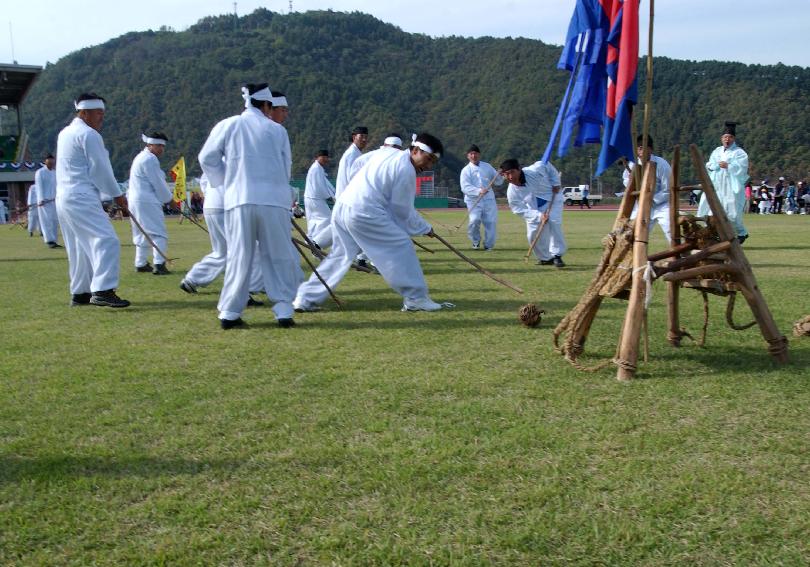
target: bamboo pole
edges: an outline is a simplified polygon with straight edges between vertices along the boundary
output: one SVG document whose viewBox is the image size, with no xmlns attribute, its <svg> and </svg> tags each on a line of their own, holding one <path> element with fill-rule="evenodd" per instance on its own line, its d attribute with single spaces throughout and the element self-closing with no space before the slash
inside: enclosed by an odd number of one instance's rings
<svg viewBox="0 0 810 567">
<path fill-rule="evenodd" d="M 634 377 L 637 363 L 641 328 L 645 309 L 644 304 L 646 289 L 643 272 L 647 264 L 647 245 L 652 194 L 655 183 L 655 176 L 656 170 L 654 162 L 649 161 L 645 166 L 638 212 L 635 221 L 635 227 L 633 249 L 633 265 L 632 284 L 617 357 L 614 361 L 618 367 L 617 380 L 626 381 Z"/>
<path fill-rule="evenodd" d="M 680 181 L 680 145 L 676 145 L 673 149 L 673 155 L 670 182 L 669 210 L 670 232 L 670 246 L 673 250 L 681 245 L 681 230 L 678 222 L 679 212 L 679 193 L 678 189 Z M 674 347 L 679 347 L 682 339 L 682 332 L 680 328 L 679 306 L 680 292 L 680 285 L 675 282 L 667 282 L 667 310 L 668 326 L 667 341 Z M 674 263 L 670 263 L 666 268 L 671 269 Z"/>
</svg>

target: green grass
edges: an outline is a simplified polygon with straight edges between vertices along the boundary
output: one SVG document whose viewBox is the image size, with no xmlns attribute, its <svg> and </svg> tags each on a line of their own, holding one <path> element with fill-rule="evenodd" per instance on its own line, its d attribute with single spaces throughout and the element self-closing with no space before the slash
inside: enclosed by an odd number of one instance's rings
<svg viewBox="0 0 810 567">
<path fill-rule="evenodd" d="M 574 211 L 565 215 L 569 267 L 563 271 L 523 263 L 524 228 L 517 218 L 502 212 L 497 250 L 473 257 L 526 290 L 524 297 L 487 280 L 427 239 L 436 254 L 419 253 L 434 300 L 456 302 L 457 309 L 435 313 L 400 313 L 401 300 L 378 277 L 351 272 L 337 291 L 348 308 L 300 315 L 295 330 L 278 329 L 268 307 L 247 311 L 248 330 L 221 332 L 215 310 L 221 280 L 194 297 L 177 289 L 183 273 L 208 250 L 207 236 L 195 227 L 169 220 L 171 255 L 180 257 L 167 278 L 134 273 L 127 225 L 116 223 L 123 245 L 120 294 L 134 303 L 130 309 L 68 308 L 66 257 L 16 228 L 0 227 L 0 311 L 2 318 L 0 421 L 0 564 L 455 565 L 507 564 L 716 565 L 800 565 L 810 563 L 810 378 L 810 339 L 793 339 L 791 323 L 809 311 L 810 217 L 746 217 L 752 237 L 744 246 L 780 329 L 791 338 L 789 366 L 774 367 L 756 328 L 736 333 L 724 325 L 724 303 L 712 297 L 708 346 L 668 347 L 663 285 L 658 282 L 650 313 L 651 361 L 640 364 L 638 380 L 619 384 L 613 367 L 592 375 L 573 370 L 551 347 L 551 330 L 575 303 L 591 277 L 614 213 Z M 612 354 L 626 303 L 607 300 L 592 330 L 586 360 L 593 363 Z M 683 293 L 683 324 L 696 334 L 703 322 L 700 295 Z M 548 311 L 540 328 L 527 330 L 517 322 L 517 308 L 530 300 Z M 463 211 L 429 213 L 450 226 L 459 223 Z M 739 301 L 736 322 L 749 321 L 751 312 Z M 469 247 L 461 230 L 450 239 L 466 251 Z M 652 249 L 664 247 L 658 231 Z"/>
</svg>

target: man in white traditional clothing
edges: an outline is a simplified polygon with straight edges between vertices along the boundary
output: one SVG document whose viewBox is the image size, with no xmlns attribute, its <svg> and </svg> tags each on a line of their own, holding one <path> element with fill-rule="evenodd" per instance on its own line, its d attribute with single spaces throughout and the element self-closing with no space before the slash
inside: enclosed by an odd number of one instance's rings
<svg viewBox="0 0 810 567">
<path fill-rule="evenodd" d="M 180 283 L 180 288 L 187 293 L 196 295 L 198 287 L 206 287 L 216 279 L 225 269 L 226 265 L 228 248 L 225 227 L 225 212 L 222 186 L 214 186 L 210 184 L 207 175 L 203 174 L 200 179 L 200 186 L 204 195 L 203 212 L 211 244 L 212 250 L 191 268 Z M 249 289 L 254 291 L 263 289 L 263 277 L 258 262 L 258 254 L 255 254 L 250 280 Z M 258 301 L 249 295 L 247 306 L 250 307 L 263 305 L 262 301 Z"/>
<path fill-rule="evenodd" d="M 749 234 L 743 223 L 743 212 L 745 205 L 745 184 L 749 178 L 748 171 L 748 154 L 736 144 L 736 122 L 726 122 L 721 139 L 721 145 L 713 151 L 706 166 L 710 178 L 720 201 L 729 220 L 736 230 L 738 239 L 741 244 L 748 238 Z M 711 214 L 705 193 L 701 197 L 696 216 L 706 216 Z"/>
<path fill-rule="evenodd" d="M 118 297 L 115 291 L 119 283 L 120 243 L 108 216 L 102 206 L 102 200 L 113 199 L 119 207 L 126 209 L 126 201 L 115 178 L 106 148 L 100 133 L 105 113 L 105 100 L 94 93 L 84 93 L 74 103 L 78 116 L 58 134 L 56 174 L 56 205 L 69 262 L 71 305 L 76 306 L 88 304 L 118 308 L 129 307 L 130 302 Z"/>
<path fill-rule="evenodd" d="M 319 265 L 318 272 L 333 290 L 346 274 L 358 252 L 363 248 L 384 279 L 404 300 L 403 311 L 437 311 L 450 304 L 440 304 L 431 300 L 421 267 L 410 238 L 416 235 L 433 236 L 432 227 L 415 211 L 416 174 L 432 168 L 441 155 L 443 147 L 440 141 L 430 134 L 423 133 L 416 137 L 410 149 L 402 150 L 379 151 L 351 180 L 338 200 L 333 211 L 333 246 L 326 258 Z M 294 304 L 296 311 L 317 311 L 329 293 L 314 273 L 298 290 Z"/>
<path fill-rule="evenodd" d="M 35 231 L 39 230 L 41 234 L 39 222 L 37 186 L 34 184 L 29 187 L 27 198 L 27 222 L 29 237 L 33 237 Z"/>
<path fill-rule="evenodd" d="M 272 309 L 280 327 L 286 328 L 294 326 L 293 300 L 302 276 L 298 255 L 290 237 L 290 193 L 288 167 L 283 153 L 287 137 L 285 129 L 271 119 L 272 94 L 268 84 L 247 84 L 242 90 L 246 108 L 241 114 L 224 120 L 215 125 L 199 155 L 199 161 L 212 186 L 222 185 L 228 250 L 224 284 L 218 305 L 221 327 L 226 330 L 245 325 L 240 316 L 247 304 L 251 270 L 254 253 L 258 253 L 264 281 L 264 288 L 270 300 L 275 303 Z"/>
<path fill-rule="evenodd" d="M 134 159 L 131 166 L 127 196 L 130 211 L 135 220 L 131 219 L 132 237 L 135 248 L 135 268 L 137 272 L 151 272 L 155 275 L 165 275 L 170 273 L 166 266 L 166 260 L 159 250 L 166 251 L 168 242 L 168 235 L 164 220 L 163 205 L 172 200 L 172 193 L 165 179 L 165 174 L 160 166 L 159 158 L 163 155 L 168 138 L 164 133 L 155 131 L 149 134 L 142 134 L 142 140 L 146 145 Z M 154 267 L 147 261 L 151 250 Z M 135 221 L 139 223 L 146 235 L 136 226 Z M 153 247 L 147 239 L 147 235 L 157 247 Z"/>
<path fill-rule="evenodd" d="M 656 224 L 660 225 L 668 245 L 671 239 L 670 208 L 669 204 L 671 168 L 668 162 L 661 157 L 653 154 L 653 142 L 652 137 L 648 135 L 647 141 L 649 160 L 656 164 L 656 183 L 653 195 L 649 229 L 651 231 Z M 637 136 L 637 161 L 642 164 L 644 160 L 643 134 Z M 623 183 L 625 187 L 629 186 L 633 168 L 636 162 L 629 163 L 630 171 L 626 167 L 623 171 Z M 638 210 L 638 203 L 636 203 L 631 214 L 631 219 L 636 218 Z"/>
<path fill-rule="evenodd" d="M 331 211 L 327 200 L 335 198 L 335 190 L 328 178 L 325 168 L 329 165 L 330 158 L 328 150 L 322 149 L 317 152 L 314 160 L 307 173 L 304 197 L 304 208 L 307 221 L 307 235 L 319 248 L 329 248 L 332 244 Z"/>
<path fill-rule="evenodd" d="M 545 225 L 533 249 L 539 265 L 552 265 L 558 268 L 566 266 L 561 257 L 568 250 L 562 230 L 562 213 L 563 201 L 560 184 L 560 174 L 550 162 L 539 161 L 522 169 L 517 159 L 507 159 L 500 165 L 500 173 L 509 183 L 507 194 L 508 203 L 513 213 L 523 217 L 526 223 L 528 243 L 533 243 L 545 217 Z"/>
<path fill-rule="evenodd" d="M 336 179 L 336 192 L 335 201 L 337 201 L 351 180 L 351 173 L 354 162 L 362 155 L 362 152 L 368 144 L 368 128 L 364 126 L 356 126 L 351 133 L 351 143 L 341 157 L 338 167 Z M 361 250 L 358 254 L 356 260 L 358 265 L 364 268 L 368 268 L 368 256 Z"/>
<path fill-rule="evenodd" d="M 396 133 L 389 133 L 384 140 L 382 145 L 377 149 L 361 155 L 353 162 L 349 172 L 349 182 L 358 173 L 363 166 L 380 151 L 390 151 L 391 149 L 401 151 L 403 143 L 400 134 Z"/>
<path fill-rule="evenodd" d="M 39 168 L 35 174 L 35 184 L 37 188 L 39 227 L 46 245 L 51 248 L 62 248 L 57 242 L 59 226 L 55 200 L 56 200 L 56 190 L 55 157 L 49 153 L 44 160 L 44 167 Z"/>
<path fill-rule="evenodd" d="M 480 160 L 481 154 L 479 147 L 474 144 L 469 147 L 467 154 L 468 163 L 462 170 L 460 176 L 460 184 L 469 213 L 467 233 L 474 250 L 479 250 L 481 246 L 481 224 L 484 228 L 484 238 L 483 247 L 486 252 L 495 246 L 498 210 L 492 185 L 503 185 L 503 179 L 498 173 L 493 166 Z"/>
</svg>

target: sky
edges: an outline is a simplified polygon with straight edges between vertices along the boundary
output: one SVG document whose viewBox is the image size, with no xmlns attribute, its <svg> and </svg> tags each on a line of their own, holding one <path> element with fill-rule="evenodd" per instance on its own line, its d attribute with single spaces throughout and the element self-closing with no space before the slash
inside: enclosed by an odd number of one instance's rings
<svg viewBox="0 0 810 567">
<path fill-rule="evenodd" d="M 782 64 L 810 67 L 810 47 L 807 42 L 807 27 L 810 22 L 810 0 L 656 0 L 653 54 L 677 59 L 735 61 L 751 64 Z M 131 31 L 157 30 L 164 24 L 181 32 L 203 17 L 234 12 L 234 2 L 221 0 L 116 0 L 106 3 L 84 0 L 18 0 L 21 10 L 3 10 L 0 28 L 0 64 L 15 61 L 21 64 L 44 65 L 82 48 L 98 44 Z M 425 2 L 409 0 L 293 0 L 293 11 L 326 10 L 369 13 L 408 32 L 437 36 L 494 37 L 526 37 L 557 45 L 563 43 L 576 0 L 506 0 L 498 2 L 478 0 L 436 0 Z M 255 1 L 237 0 L 236 11 L 243 16 L 260 7 L 281 13 L 289 12 L 290 0 Z M 646 53 L 650 2 L 642 0 L 641 14 L 642 55 Z"/>
</svg>

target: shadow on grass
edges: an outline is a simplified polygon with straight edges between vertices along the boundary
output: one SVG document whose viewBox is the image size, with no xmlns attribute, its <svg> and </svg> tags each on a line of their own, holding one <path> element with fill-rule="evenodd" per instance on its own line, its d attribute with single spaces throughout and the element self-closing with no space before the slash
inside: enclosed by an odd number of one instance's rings
<svg viewBox="0 0 810 567">
<path fill-rule="evenodd" d="M 6 258 L 0 259 L 0 262 L 28 262 L 51 261 L 66 261 L 68 257 L 64 256 L 57 256 L 59 257 L 43 258 Z"/>
<path fill-rule="evenodd" d="M 138 477 L 147 478 L 167 476 L 206 474 L 210 472 L 229 472 L 237 469 L 244 464 L 238 461 L 218 460 L 190 461 L 192 460 L 151 457 L 128 457 L 124 458 L 63 455 L 56 455 L 34 458 L 28 458 L 5 455 L 0 457 L 0 484 L 12 483 L 31 480 L 50 482 L 75 478 L 99 476 L 114 478 Z"/>
</svg>

